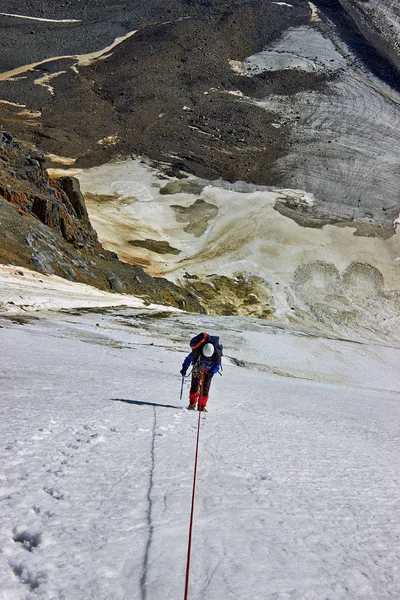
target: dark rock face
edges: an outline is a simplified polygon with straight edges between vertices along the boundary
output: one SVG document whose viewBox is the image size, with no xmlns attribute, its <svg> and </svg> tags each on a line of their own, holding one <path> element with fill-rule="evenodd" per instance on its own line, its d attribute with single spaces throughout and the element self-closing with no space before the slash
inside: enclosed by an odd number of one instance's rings
<svg viewBox="0 0 400 600">
<path fill-rule="evenodd" d="M 53 274 L 118 293 L 130 293 L 145 297 L 148 301 L 171 305 L 188 310 L 203 311 L 200 302 L 183 289 L 162 278 L 151 278 L 141 268 L 118 261 L 117 255 L 104 249 L 99 242 L 89 219 L 77 179 L 66 177 L 49 181 L 44 165 L 44 156 L 34 148 L 24 147 L 7 132 L 0 132 L 0 263 L 29 267 L 46 274 Z"/>
<path fill-rule="evenodd" d="M 34 149 L 22 147 L 20 143 L 13 140 L 8 132 L 0 132 L 0 149 L 3 165 L 1 171 L 0 194 L 22 214 L 34 216 L 76 248 L 96 249 L 100 248 L 96 233 L 90 223 L 82 195 L 79 189 L 79 182 L 75 179 L 66 177 L 50 182 L 44 165 L 45 159 L 43 154 Z"/>
</svg>

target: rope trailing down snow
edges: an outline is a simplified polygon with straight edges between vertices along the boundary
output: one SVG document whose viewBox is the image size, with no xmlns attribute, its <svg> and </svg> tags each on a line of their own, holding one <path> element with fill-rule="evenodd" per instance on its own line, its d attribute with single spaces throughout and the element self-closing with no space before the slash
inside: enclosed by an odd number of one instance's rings
<svg viewBox="0 0 400 600">
<path fill-rule="evenodd" d="M 200 434 L 201 416 L 201 411 L 198 411 L 198 418 L 197 435 L 195 457 L 194 467 L 193 482 L 192 494 L 191 511 L 189 529 L 188 545 L 187 554 L 186 576 L 185 589 L 184 600 L 188 599 L 189 578 L 190 572 L 190 560 L 191 552 L 192 536 L 193 524 L 194 510 L 195 498 L 196 480 L 197 474 L 198 454 Z M 201 398 L 203 391 L 204 373 L 202 373 L 199 394 L 199 398 Z"/>
</svg>

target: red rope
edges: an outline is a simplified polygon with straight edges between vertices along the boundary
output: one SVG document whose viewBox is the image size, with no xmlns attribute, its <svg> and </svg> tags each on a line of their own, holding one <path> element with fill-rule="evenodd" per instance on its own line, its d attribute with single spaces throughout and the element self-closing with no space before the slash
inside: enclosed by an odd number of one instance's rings
<svg viewBox="0 0 400 600">
<path fill-rule="evenodd" d="M 187 600 L 188 596 L 190 565 L 192 538 L 193 521 L 194 513 L 195 496 L 196 482 L 197 473 L 198 455 L 199 444 L 201 416 L 201 411 L 199 410 L 197 433 L 196 447 L 194 468 L 193 481 L 192 496 L 191 511 L 189 529 L 189 533 L 187 555 L 186 578 L 184 600 Z M 199 401 L 201 397 L 203 390 L 203 382 L 204 374 L 202 374 L 200 387 Z"/>
</svg>

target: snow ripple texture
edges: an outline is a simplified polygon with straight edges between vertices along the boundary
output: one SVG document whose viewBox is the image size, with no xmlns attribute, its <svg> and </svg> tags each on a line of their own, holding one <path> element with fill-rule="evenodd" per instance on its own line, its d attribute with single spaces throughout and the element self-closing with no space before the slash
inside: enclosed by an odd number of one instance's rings
<svg viewBox="0 0 400 600">
<path fill-rule="evenodd" d="M 398 162 L 400 154 L 400 147 L 398 137 L 400 95 L 373 76 L 351 55 L 349 50 L 328 25 L 320 25 L 321 31 L 304 27 L 289 30 L 271 49 L 248 59 L 246 64 L 255 66 L 256 71 L 280 69 L 278 60 L 286 59 L 288 69 L 290 59 L 299 70 L 321 72 L 330 63 L 331 79 L 324 93 L 311 91 L 300 92 L 290 96 L 273 96 L 257 104 L 281 114 L 281 124 L 290 122 L 292 129 L 292 143 L 290 152 L 278 161 L 281 172 L 286 173 L 290 187 L 312 191 L 318 200 L 323 200 L 323 212 L 327 215 L 345 220 L 358 220 L 388 226 L 388 214 L 392 214 L 391 221 L 396 217 L 398 212 L 397 191 L 399 184 Z"/>
</svg>

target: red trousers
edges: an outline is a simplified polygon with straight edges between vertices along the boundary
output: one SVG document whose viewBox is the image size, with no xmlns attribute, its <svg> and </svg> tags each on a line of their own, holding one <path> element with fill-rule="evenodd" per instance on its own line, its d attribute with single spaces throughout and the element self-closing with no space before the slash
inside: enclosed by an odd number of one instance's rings
<svg viewBox="0 0 400 600">
<path fill-rule="evenodd" d="M 212 377 L 210 376 L 208 372 L 204 372 L 202 389 L 200 389 L 201 385 L 201 379 L 196 374 L 192 374 L 190 393 L 189 394 L 190 404 L 198 404 L 198 409 L 200 410 L 205 407 L 206 407 L 209 395 L 209 391 Z"/>
</svg>

